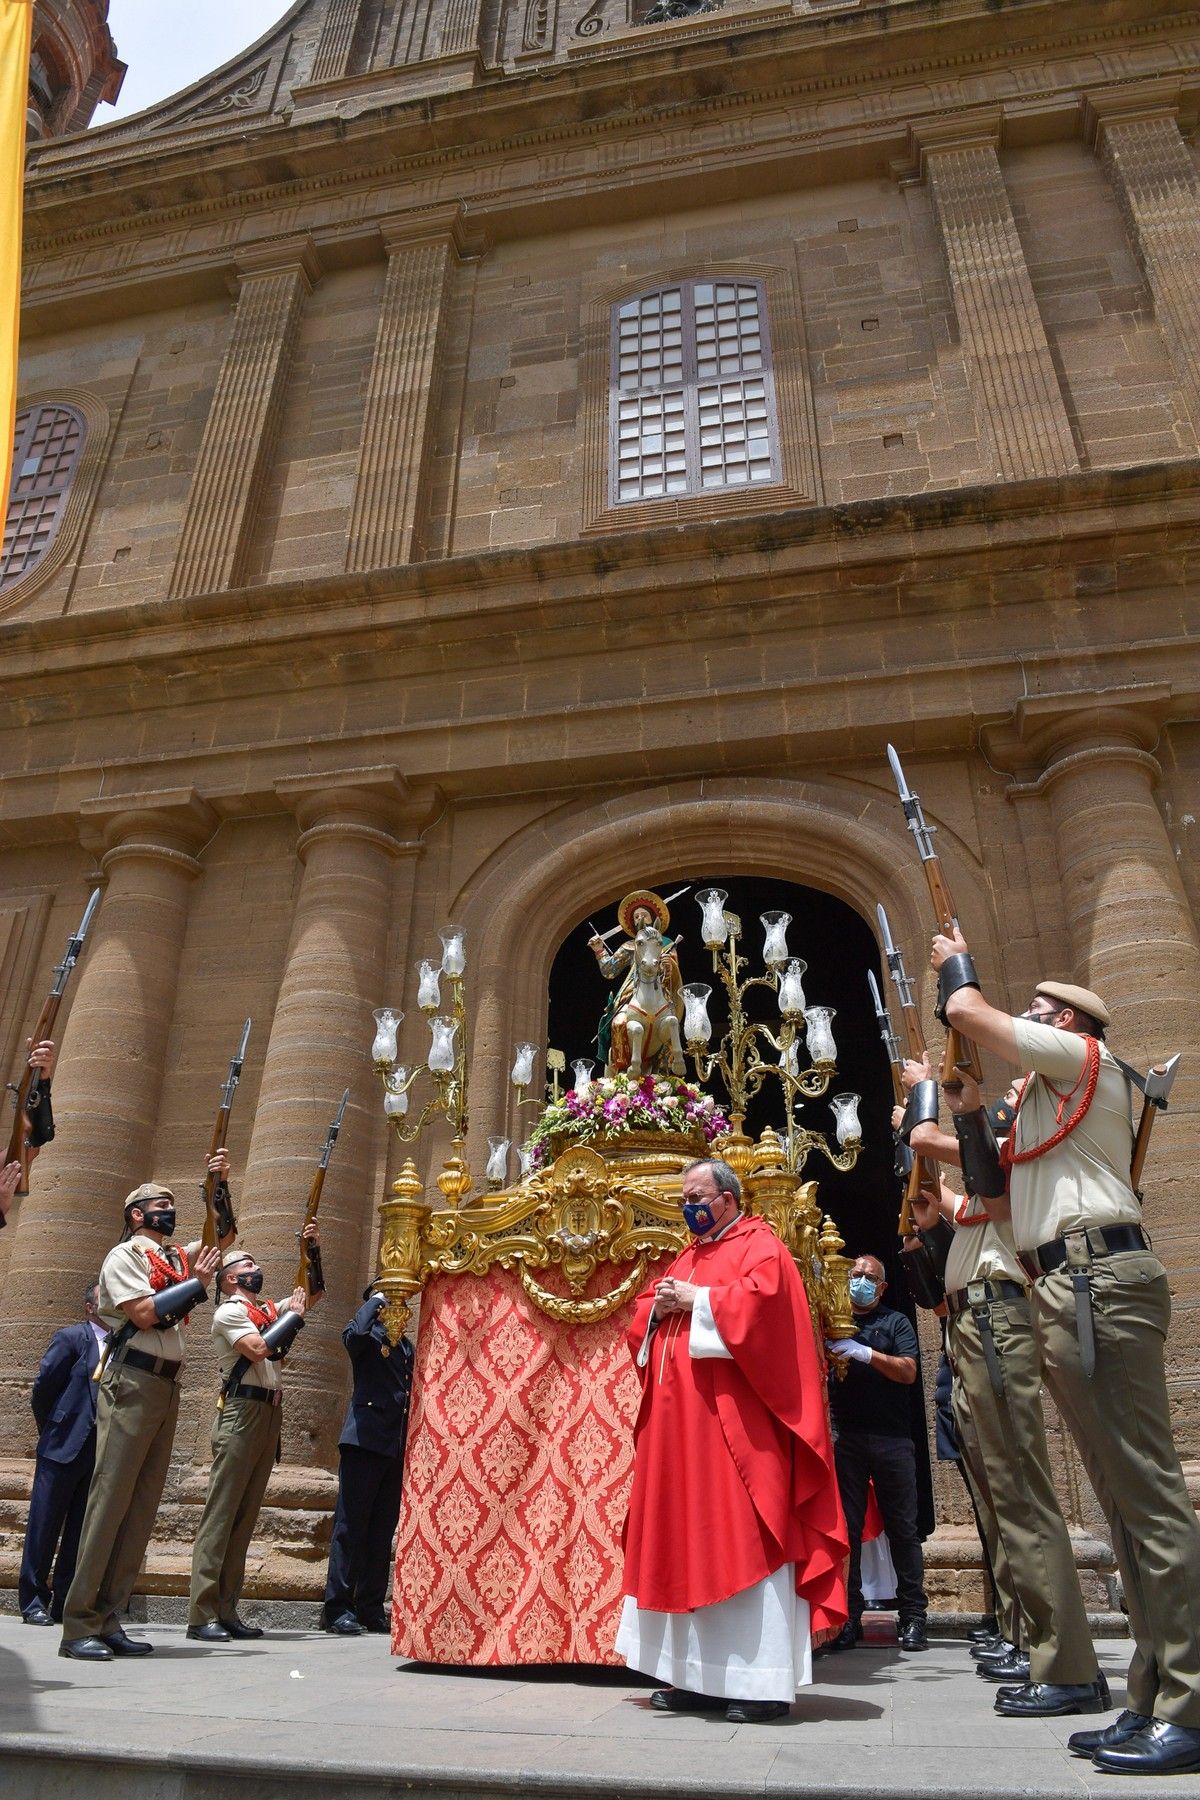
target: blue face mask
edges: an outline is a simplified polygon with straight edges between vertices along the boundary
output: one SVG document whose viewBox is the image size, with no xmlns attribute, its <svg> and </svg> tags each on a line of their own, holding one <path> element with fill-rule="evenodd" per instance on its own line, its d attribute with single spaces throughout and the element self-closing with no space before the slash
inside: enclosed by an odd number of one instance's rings
<svg viewBox="0 0 1200 1800">
<path fill-rule="evenodd" d="M 713 1208 L 717 1205 L 715 1201 L 683 1202 L 682 1210 L 685 1223 L 688 1229 L 693 1235 L 704 1236 L 715 1227 L 716 1221 Z"/>
<path fill-rule="evenodd" d="M 870 1307 L 875 1303 L 877 1296 L 877 1283 L 865 1274 L 851 1277 L 849 1284 L 849 1295 L 852 1303 L 862 1307 Z"/>
</svg>

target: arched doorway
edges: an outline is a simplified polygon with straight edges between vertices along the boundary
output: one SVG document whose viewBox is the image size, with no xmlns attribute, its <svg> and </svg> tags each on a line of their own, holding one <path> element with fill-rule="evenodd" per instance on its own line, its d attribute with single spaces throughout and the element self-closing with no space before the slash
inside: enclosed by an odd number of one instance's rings
<svg viewBox="0 0 1200 1800">
<path fill-rule="evenodd" d="M 742 951 L 754 975 L 763 973 L 761 913 L 776 909 L 790 913 L 789 948 L 809 964 L 804 986 L 810 1003 L 833 1007 L 838 1059 L 837 1089 L 861 1093 L 864 1148 L 853 1171 L 838 1172 L 817 1153 L 805 1167 L 804 1178 L 819 1180 L 822 1204 L 834 1217 L 852 1255 L 869 1251 L 888 1259 L 893 1251 L 898 1205 L 889 1116 L 892 1103 L 891 1080 L 867 988 L 868 969 L 885 989 L 875 938 L 857 910 L 822 890 L 778 880 L 717 873 L 690 881 L 691 892 L 673 904 L 671 931 L 682 935 L 679 956 L 684 979 L 711 982 L 715 991 L 710 1006 L 716 1037 L 728 1022 L 723 991 L 712 975 L 712 958 L 701 942 L 695 893 L 713 885 L 728 892 L 727 907 L 743 920 Z M 591 913 L 562 941 L 553 963 L 549 980 L 548 1041 L 572 1057 L 596 1055 L 594 1034 L 610 990 L 587 946 L 591 918 L 604 931 L 615 922 L 616 893 L 601 917 Z M 778 1085 L 771 1083 L 751 1104 L 746 1129 L 753 1135 L 782 1120 Z M 778 1026 L 778 1011 L 768 990 L 757 990 L 746 1002 L 755 1016 Z M 832 1116 L 825 1101 L 813 1101 L 805 1112 L 804 1123 L 832 1134 Z M 723 1099 L 717 1076 L 708 1089 Z M 662 883 L 659 890 L 669 892 L 684 882 Z"/>
<path fill-rule="evenodd" d="M 834 1090 L 860 1093 L 863 1148 L 854 1169 L 841 1173 L 816 1152 L 804 1167 L 804 1178 L 818 1181 L 821 1207 L 833 1216 L 851 1257 L 870 1252 L 883 1260 L 889 1284 L 887 1301 L 913 1317 L 915 1312 L 898 1261 L 897 1223 L 900 1197 L 891 1132 L 892 1082 L 866 979 L 871 971 L 897 1019 L 874 935 L 858 910 L 826 891 L 776 879 L 714 872 L 695 877 L 689 874 L 678 881 L 661 881 L 656 890 L 665 895 L 687 883 L 691 891 L 672 904 L 671 933 L 682 935 L 678 958 L 685 981 L 710 981 L 714 990 L 710 1007 L 716 1040 L 728 1022 L 724 993 L 712 974 L 712 956 L 701 943 L 695 894 L 712 885 L 728 892 L 726 907 L 742 921 L 741 950 L 753 975 L 763 973 L 761 913 L 778 910 L 790 913 L 789 948 L 809 965 L 803 983 L 810 1004 L 833 1007 L 838 1069 Z M 595 1031 L 610 991 L 587 944 L 593 922 L 603 932 L 615 923 L 616 892 L 606 906 L 583 917 L 561 943 L 551 967 L 548 998 L 548 1043 L 565 1053 L 568 1065 L 577 1056 L 596 1057 Z M 921 1512 L 928 1530 L 933 1527 L 933 1501 L 922 1383 L 911 1388 Z M 752 1136 L 782 1121 L 779 1086 L 771 1082 L 751 1103 L 745 1127 Z M 778 1010 L 768 989 L 758 989 L 747 1000 L 752 1016 L 778 1025 Z M 802 1122 L 832 1136 L 832 1116 L 825 1101 L 810 1102 Z M 718 1076 L 707 1090 L 724 1099 Z"/>
</svg>

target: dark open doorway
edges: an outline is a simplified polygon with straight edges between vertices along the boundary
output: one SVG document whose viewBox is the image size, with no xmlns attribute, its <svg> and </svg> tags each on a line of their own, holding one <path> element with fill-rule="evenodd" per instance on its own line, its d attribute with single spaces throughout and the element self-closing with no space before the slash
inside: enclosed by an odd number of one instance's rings
<svg viewBox="0 0 1200 1800">
<path fill-rule="evenodd" d="M 894 1173 L 890 1114 L 893 1103 L 892 1083 L 866 982 L 871 970 L 897 1019 L 873 931 L 851 906 L 822 890 L 776 880 L 714 873 L 661 882 L 655 890 L 664 896 L 688 882 L 691 891 L 672 904 L 670 934 L 682 934 L 679 957 L 684 980 L 712 983 L 710 1010 L 716 1039 L 727 1022 L 724 992 L 712 972 L 712 958 L 701 942 L 697 893 L 712 885 L 728 892 L 726 907 L 742 919 L 742 951 L 753 975 L 763 973 L 761 914 L 775 909 L 789 912 L 788 945 L 808 966 L 803 982 L 809 1004 L 833 1007 L 838 1071 L 832 1090 L 860 1093 L 863 1148 L 854 1170 L 841 1174 L 817 1152 L 807 1162 L 802 1177 L 819 1181 L 819 1204 L 834 1218 L 851 1258 L 868 1252 L 882 1258 L 889 1283 L 887 1302 L 914 1316 L 898 1260 L 899 1183 Z M 595 1031 L 610 991 L 587 945 L 592 920 L 603 933 L 616 922 L 616 892 L 567 935 L 552 964 L 549 988 L 548 1042 L 572 1058 L 596 1055 Z M 922 1508 L 931 1524 L 932 1496 L 921 1384 L 912 1390 Z M 750 1107 L 745 1128 L 755 1136 L 768 1124 L 783 1124 L 778 1085 L 773 1083 Z M 803 1115 L 803 1123 L 832 1137 L 832 1117 L 826 1101 L 813 1101 Z M 754 1016 L 778 1025 L 778 1011 L 770 992 L 756 989 L 750 1004 Z M 708 1088 L 724 1101 L 718 1078 Z"/>
</svg>

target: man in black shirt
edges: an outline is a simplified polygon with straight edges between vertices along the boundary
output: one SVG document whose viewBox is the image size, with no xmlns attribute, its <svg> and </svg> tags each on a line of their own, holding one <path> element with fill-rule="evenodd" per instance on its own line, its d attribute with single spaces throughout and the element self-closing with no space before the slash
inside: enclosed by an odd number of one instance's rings
<svg viewBox="0 0 1200 1800">
<path fill-rule="evenodd" d="M 872 1480 L 896 1571 L 899 1608 L 899 1641 L 902 1651 L 927 1649 L 923 1555 L 918 1531 L 915 1450 L 912 1438 L 910 1399 L 905 1390 L 918 1379 L 918 1343 L 915 1328 L 903 1314 L 879 1304 L 887 1285 L 882 1264 L 873 1256 L 860 1256 L 852 1267 L 849 1289 L 856 1325 L 855 1336 L 831 1342 L 826 1348 L 845 1368 L 844 1378 L 831 1378 L 830 1393 L 837 1473 L 850 1544 L 848 1582 L 849 1620 L 837 1641 L 837 1648 L 850 1648 L 862 1639 L 861 1543 L 869 1486 Z"/>
</svg>

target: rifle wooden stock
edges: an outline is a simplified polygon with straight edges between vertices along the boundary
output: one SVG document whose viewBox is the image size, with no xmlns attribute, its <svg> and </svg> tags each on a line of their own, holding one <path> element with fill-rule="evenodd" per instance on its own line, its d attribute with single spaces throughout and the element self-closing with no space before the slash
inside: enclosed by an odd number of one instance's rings
<svg viewBox="0 0 1200 1800">
<path fill-rule="evenodd" d="M 923 1188 L 931 1188 L 935 1196 L 940 1196 L 940 1172 L 938 1163 L 927 1156 L 914 1156 L 904 1191 L 898 1227 L 899 1234 L 904 1237 L 914 1231 L 911 1208 L 913 1201 Z M 926 1044 L 917 1009 L 902 1005 L 900 1010 L 910 1059 L 920 1062 L 926 1054 Z M 898 1070 L 893 1069 L 894 1085 L 898 1092 L 898 1103 L 904 1105 L 907 1097 L 904 1093 Z"/>
<path fill-rule="evenodd" d="M 202 1188 L 204 1213 L 201 1242 L 204 1249 L 214 1248 L 220 1243 L 215 1200 L 217 1178 L 210 1170 L 206 1175 Z M 208 1152 L 210 1158 L 214 1157 L 225 1148 L 231 1108 L 222 1104 L 218 1109 Z"/>
<path fill-rule="evenodd" d="M 945 1045 L 940 1077 L 942 1088 L 961 1089 L 961 1073 L 966 1072 L 980 1085 L 983 1080 L 982 1066 L 976 1046 L 952 1026 L 947 1025 Z M 943 934 L 950 935 L 959 929 L 957 912 L 938 857 L 934 855 L 921 859 L 939 929 Z"/>
<path fill-rule="evenodd" d="M 30 1122 L 28 1109 L 35 1078 L 39 1073 L 27 1063 L 16 1091 L 16 1110 L 5 1159 L 6 1163 L 20 1162 L 21 1172 L 16 1191 L 16 1196 L 26 1196 L 29 1191 L 29 1140 Z M 34 1028 L 32 1043 L 37 1044 L 51 1038 L 62 996 L 52 991 L 43 1004 Z"/>
<path fill-rule="evenodd" d="M 306 1302 L 310 1302 L 315 1294 L 323 1293 L 325 1289 L 320 1246 L 305 1240 L 301 1234 L 299 1260 L 294 1286 L 304 1288 Z M 304 1226 L 316 1222 L 327 1167 L 323 1161 L 315 1171 L 305 1212 Z"/>
</svg>

